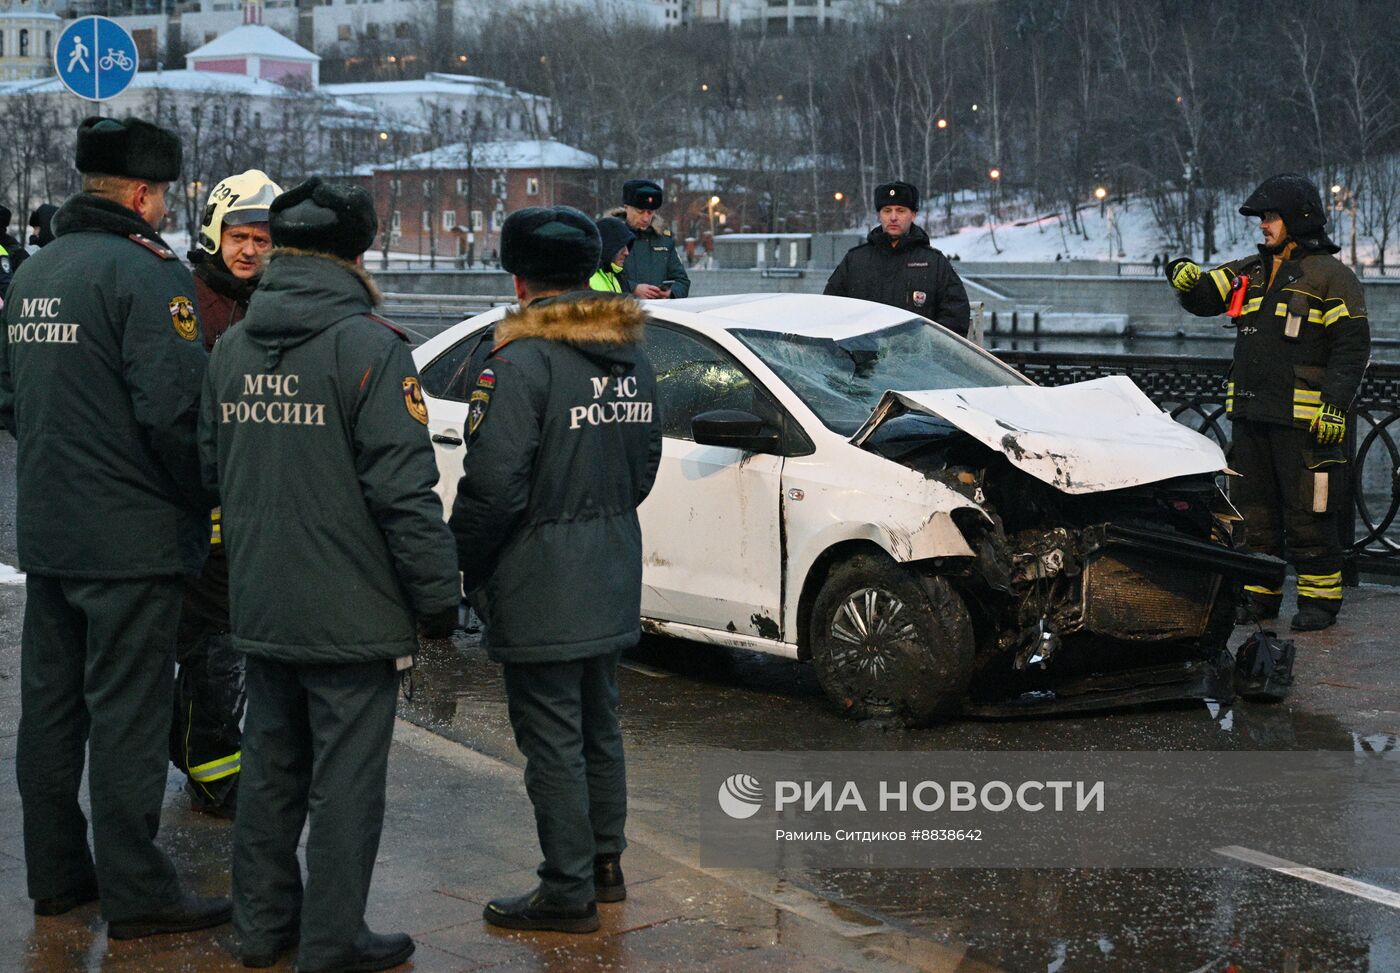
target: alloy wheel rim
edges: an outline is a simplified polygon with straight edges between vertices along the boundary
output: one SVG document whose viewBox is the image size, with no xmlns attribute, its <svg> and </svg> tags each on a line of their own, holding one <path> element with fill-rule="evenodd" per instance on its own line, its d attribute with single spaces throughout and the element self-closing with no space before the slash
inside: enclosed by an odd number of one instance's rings
<svg viewBox="0 0 1400 973">
<path fill-rule="evenodd" d="M 890 591 L 881 588 L 865 587 L 854 591 L 844 599 L 834 613 L 828 633 L 834 644 L 833 659 L 839 667 L 866 681 L 878 680 L 891 671 L 893 661 L 890 651 L 895 645 L 917 638 L 917 629 L 907 605 Z"/>
</svg>

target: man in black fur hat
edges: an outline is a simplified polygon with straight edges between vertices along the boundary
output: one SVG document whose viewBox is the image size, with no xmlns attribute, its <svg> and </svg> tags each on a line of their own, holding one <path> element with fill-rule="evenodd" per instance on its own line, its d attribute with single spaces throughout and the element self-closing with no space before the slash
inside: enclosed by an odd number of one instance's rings
<svg viewBox="0 0 1400 973">
<path fill-rule="evenodd" d="M 68 200 L 52 219 L 55 239 L 18 268 L 0 326 L 0 422 L 18 438 L 18 524 L 19 565 L 27 572 L 17 773 L 23 806 L 28 888 L 37 915 L 58 915 L 99 898 L 110 938 L 121 939 L 203 928 L 229 920 L 229 900 L 199 898 L 184 891 L 170 860 L 154 841 L 164 795 L 176 632 L 183 577 L 199 572 L 207 550 L 211 500 L 200 480 L 196 446 L 199 394 L 207 363 L 193 300 L 194 281 L 156 232 L 166 214 L 165 191 L 180 172 L 181 146 L 176 134 L 141 120 L 90 117 L 78 128 L 76 161 L 84 191 Z M 93 850 L 78 798 L 87 745 Z"/>
<path fill-rule="evenodd" d="M 642 346 L 646 316 L 631 297 L 589 291 L 587 281 L 601 260 L 600 234 L 589 217 L 570 207 L 536 207 L 513 212 L 502 229 L 502 266 L 512 273 L 520 307 L 496 325 L 494 350 L 476 380 L 469 403 L 469 444 L 451 518 L 465 588 L 483 618 L 488 654 L 503 665 L 510 717 L 518 746 L 527 759 L 525 782 L 534 810 L 543 859 L 534 892 L 489 902 L 483 915 L 488 923 L 505 928 L 585 933 L 599 928 L 596 902 L 620 902 L 626 895 L 620 859 L 625 843 L 626 792 L 624 759 L 617 717 L 617 666 L 621 652 L 639 641 L 642 552 L 637 508 L 651 489 L 660 457 L 661 435 L 655 412 L 655 374 Z"/>
<path fill-rule="evenodd" d="M 1341 555 L 1337 517 L 1345 499 L 1343 475 L 1347 416 L 1368 362 L 1371 341 L 1365 299 L 1357 276 L 1333 255 L 1341 249 L 1326 236 L 1326 214 L 1317 188 L 1301 174 L 1283 173 L 1264 180 L 1239 209 L 1243 215 L 1259 218 L 1263 239 L 1257 254 L 1227 263 L 1205 273 L 1187 257 L 1170 262 L 1167 275 L 1183 308 L 1199 316 L 1231 315 L 1236 331 L 1233 367 L 1226 388 L 1226 411 L 1232 422 L 1231 468 L 1242 475 L 1232 483 L 1231 497 L 1244 518 L 1246 542 L 1254 550 L 1290 559 L 1297 572 L 1298 610 L 1290 622 L 1294 631 L 1320 630 L 1333 624 L 1342 604 Z M 1249 585 L 1236 620 L 1241 623 L 1277 618 L 1283 591 Z"/>
<path fill-rule="evenodd" d="M 931 246 L 927 232 L 914 222 L 919 206 L 918 189 L 910 183 L 899 181 L 879 185 L 874 192 L 879 224 L 869 232 L 866 242 L 848 251 L 824 287 L 824 294 L 862 299 L 901 308 L 930 319 L 965 337 L 970 327 L 970 307 L 965 288 L 946 255 Z"/>
<path fill-rule="evenodd" d="M 425 403 L 404 332 L 373 313 L 380 294 L 358 262 L 378 230 L 372 200 L 363 189 L 335 187 L 314 178 L 274 199 L 269 211 L 273 250 L 245 318 L 218 341 L 212 356 L 202 405 L 201 446 L 206 478 L 219 486 L 234 649 L 246 654 L 247 705 L 233 854 L 234 921 L 245 966 L 270 967 L 295 946 L 299 971 L 380 970 L 404 962 L 415 949 L 409 935 L 371 933 L 363 917 L 383 820 L 388 755 L 401 668 L 411 664 L 417 635 L 445 638 L 454 628 L 460 596 L 452 538 L 443 521 Z M 296 847 L 309 815 L 304 888 Z"/>
</svg>

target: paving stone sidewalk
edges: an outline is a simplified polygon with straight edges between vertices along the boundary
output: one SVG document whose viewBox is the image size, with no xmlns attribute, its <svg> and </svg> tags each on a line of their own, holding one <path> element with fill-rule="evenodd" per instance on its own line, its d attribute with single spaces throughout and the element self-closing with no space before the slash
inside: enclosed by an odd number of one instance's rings
<svg viewBox="0 0 1400 973">
<path fill-rule="evenodd" d="M 530 889 L 538 856 L 530 808 L 519 770 L 400 721 L 391 753 L 385 826 L 368 909 L 368 921 L 375 931 L 409 931 L 419 945 L 411 963 L 396 969 L 421 973 L 462 973 L 475 970 L 876 971 L 918 970 L 979 973 L 989 970 L 953 949 L 906 935 L 876 920 L 785 886 L 780 880 L 698 869 L 685 849 L 634 835 L 624 861 L 630 892 L 625 903 L 600 906 L 603 928 L 591 936 L 497 931 L 481 921 L 481 908 L 490 897 Z M 25 891 L 20 805 L 13 771 L 19 707 L 19 635 L 24 599 L 22 587 L 0 585 L 0 771 L 8 785 L 0 788 L 0 970 L 52 973 L 98 970 L 162 973 L 242 970 L 231 929 L 110 943 L 94 904 L 57 918 L 35 918 Z M 227 893 L 231 826 L 188 811 L 179 774 L 171 772 L 160 838 L 188 883 L 203 895 Z M 290 960 L 274 969 L 291 970 Z"/>
</svg>

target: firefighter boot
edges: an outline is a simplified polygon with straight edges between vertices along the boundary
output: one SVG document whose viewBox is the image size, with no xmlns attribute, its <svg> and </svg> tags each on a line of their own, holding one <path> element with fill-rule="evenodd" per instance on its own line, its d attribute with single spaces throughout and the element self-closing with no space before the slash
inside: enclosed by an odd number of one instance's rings
<svg viewBox="0 0 1400 973">
<path fill-rule="evenodd" d="M 1328 628 L 1336 623 L 1337 613 L 1314 603 L 1304 603 L 1290 621 L 1290 628 L 1294 631 L 1316 631 Z"/>
<path fill-rule="evenodd" d="M 1235 625 L 1249 625 L 1273 620 L 1279 617 L 1282 596 L 1281 591 L 1277 592 L 1265 590 L 1256 586 L 1246 586 L 1242 600 L 1236 610 Z"/>
</svg>

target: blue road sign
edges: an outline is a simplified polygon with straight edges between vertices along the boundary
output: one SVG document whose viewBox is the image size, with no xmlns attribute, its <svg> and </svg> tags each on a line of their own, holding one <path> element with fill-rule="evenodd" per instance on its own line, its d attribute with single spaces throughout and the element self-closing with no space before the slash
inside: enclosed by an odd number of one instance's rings
<svg viewBox="0 0 1400 973">
<path fill-rule="evenodd" d="M 62 31 L 54 51 L 55 66 L 58 77 L 71 92 L 85 100 L 102 101 L 115 97 L 129 86 L 139 66 L 139 56 L 132 35 L 116 22 L 105 17 L 90 16 L 75 20 Z"/>
</svg>

